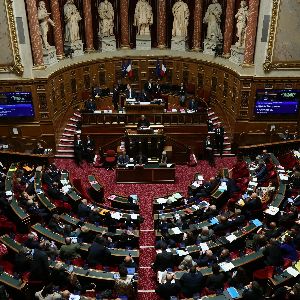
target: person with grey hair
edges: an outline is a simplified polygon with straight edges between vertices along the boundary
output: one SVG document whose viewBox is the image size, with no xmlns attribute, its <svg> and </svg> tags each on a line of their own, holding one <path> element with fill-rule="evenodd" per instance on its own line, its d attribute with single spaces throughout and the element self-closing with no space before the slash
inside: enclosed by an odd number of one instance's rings
<svg viewBox="0 0 300 300">
<path fill-rule="evenodd" d="M 187 271 L 193 266 L 197 266 L 197 264 L 190 255 L 186 255 L 178 267 L 179 270 L 183 270 Z"/>
<path fill-rule="evenodd" d="M 197 240 L 200 244 L 201 243 L 209 241 L 212 237 L 214 233 L 214 230 L 213 229 L 209 229 L 207 226 L 203 226 L 205 227 L 202 227 L 201 233 L 198 235 Z"/>
</svg>

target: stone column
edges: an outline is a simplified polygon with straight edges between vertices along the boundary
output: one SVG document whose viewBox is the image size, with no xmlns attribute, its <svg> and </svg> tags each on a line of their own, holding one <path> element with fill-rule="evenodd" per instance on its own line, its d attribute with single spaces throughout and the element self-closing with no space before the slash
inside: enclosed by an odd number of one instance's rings
<svg viewBox="0 0 300 300">
<path fill-rule="evenodd" d="M 129 33 L 128 14 L 129 4 L 129 0 L 120 0 L 120 8 L 121 26 L 121 48 L 124 49 L 128 49 L 130 48 L 129 41 Z"/>
<path fill-rule="evenodd" d="M 234 26 L 235 6 L 235 0 L 227 0 L 226 15 L 225 24 L 224 39 L 223 56 L 227 58 L 230 57 L 230 49 L 232 45 L 232 38 Z"/>
<path fill-rule="evenodd" d="M 203 4 L 203 0 L 195 0 L 194 13 L 194 25 L 193 42 L 193 46 L 192 50 L 194 51 L 198 51 L 201 49 L 201 45 L 202 27 L 202 22 L 203 22 L 202 18 Z"/>
<path fill-rule="evenodd" d="M 94 50 L 93 41 L 93 34 L 92 19 L 91 4 L 91 0 L 83 0 L 83 11 L 84 17 L 83 15 L 84 20 L 85 30 L 86 51 L 89 52 Z"/>
<path fill-rule="evenodd" d="M 57 57 L 58 59 L 62 59 L 64 55 L 64 51 L 63 40 L 62 31 L 61 18 L 58 0 L 52 0 L 50 1 L 51 9 L 51 17 L 54 23 L 55 23 L 55 27 L 53 27 L 54 40 L 55 44 Z"/>
<path fill-rule="evenodd" d="M 166 48 L 166 0 L 158 0 L 158 12 L 157 35 L 158 43 L 157 47 L 160 49 L 162 49 Z"/>
<path fill-rule="evenodd" d="M 259 0 L 249 0 L 249 10 L 247 26 L 246 31 L 245 43 L 245 47 L 244 66 L 249 66 L 253 65 L 254 61 L 255 44 L 256 40 L 257 30 L 258 17 L 259 9 Z"/>
<path fill-rule="evenodd" d="M 28 19 L 29 27 L 31 42 L 31 46 L 33 58 L 34 65 L 37 67 L 40 66 L 44 66 L 43 55 L 43 51 L 42 40 L 40 35 L 39 20 L 38 22 L 37 11 L 36 0 L 26 0 Z"/>
</svg>

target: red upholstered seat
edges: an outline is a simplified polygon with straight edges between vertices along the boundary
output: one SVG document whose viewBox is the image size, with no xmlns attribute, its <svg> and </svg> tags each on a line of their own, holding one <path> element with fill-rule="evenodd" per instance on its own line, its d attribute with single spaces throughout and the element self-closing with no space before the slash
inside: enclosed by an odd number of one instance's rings
<svg viewBox="0 0 300 300">
<path fill-rule="evenodd" d="M 113 150 L 107 150 L 105 158 L 105 165 L 110 168 L 114 166 L 116 162 L 116 152 Z"/>
<path fill-rule="evenodd" d="M 265 279 L 272 278 L 274 273 L 275 268 L 272 266 L 266 266 L 265 268 L 261 269 L 259 269 L 253 272 L 253 278 L 254 280 L 259 279 Z"/>
</svg>

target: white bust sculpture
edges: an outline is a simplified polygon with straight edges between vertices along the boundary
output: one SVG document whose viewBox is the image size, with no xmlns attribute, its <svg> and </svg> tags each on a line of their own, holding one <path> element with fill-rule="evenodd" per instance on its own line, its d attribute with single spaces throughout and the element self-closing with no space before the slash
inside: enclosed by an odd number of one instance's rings
<svg viewBox="0 0 300 300">
<path fill-rule="evenodd" d="M 103 0 L 105 1 L 101 2 L 98 8 L 98 12 L 100 19 L 99 29 L 99 33 L 100 37 L 107 37 L 112 36 L 114 35 L 113 31 L 114 27 L 114 10 L 112 4 L 107 0 Z"/>
<path fill-rule="evenodd" d="M 38 10 L 38 17 L 40 28 L 40 32 L 42 40 L 43 48 L 45 49 L 49 49 L 50 47 L 50 46 L 47 39 L 47 35 L 49 28 L 48 22 L 50 25 L 55 26 L 54 22 L 49 18 L 50 13 L 48 13 L 44 1 L 40 1 L 39 3 Z"/>
<path fill-rule="evenodd" d="M 222 8 L 220 4 L 219 4 L 217 0 L 212 0 L 212 3 L 209 5 L 204 17 L 203 22 L 203 23 L 207 23 L 207 32 L 206 39 L 212 42 L 218 42 L 222 40 L 223 40 L 222 32 L 221 31 L 220 26 L 221 20 Z"/>
<path fill-rule="evenodd" d="M 136 5 L 134 17 L 134 23 L 133 25 L 137 27 L 137 34 L 140 35 L 150 35 L 150 27 L 153 23 L 153 17 L 152 8 L 150 4 L 145 0 L 139 0 Z"/>
<path fill-rule="evenodd" d="M 248 15 L 248 6 L 246 5 L 246 1 L 241 1 L 240 7 L 235 17 L 237 20 L 236 26 L 237 30 L 236 36 L 238 37 L 238 41 L 236 42 L 236 46 L 240 48 L 244 48 L 245 46 L 245 36 L 247 23 Z"/>
<path fill-rule="evenodd" d="M 172 36 L 175 37 L 186 37 L 187 35 L 187 30 L 189 19 L 190 12 L 187 4 L 181 0 L 177 0 L 173 6 L 172 11 L 174 18 L 172 32 Z"/>
<path fill-rule="evenodd" d="M 71 43 L 71 44 L 79 40 L 80 40 L 78 23 L 81 19 L 81 17 L 74 3 L 74 0 L 67 0 L 67 1 L 64 6 L 64 10 L 65 30 L 65 42 L 67 43 Z"/>
</svg>

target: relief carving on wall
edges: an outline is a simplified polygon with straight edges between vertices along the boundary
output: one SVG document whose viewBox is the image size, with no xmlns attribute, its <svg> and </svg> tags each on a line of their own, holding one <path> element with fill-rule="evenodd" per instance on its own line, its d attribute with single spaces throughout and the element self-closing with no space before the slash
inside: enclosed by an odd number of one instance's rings
<svg viewBox="0 0 300 300">
<path fill-rule="evenodd" d="M 300 21 L 299 17 L 300 13 L 300 4 L 299 0 L 291 0 L 287 1 L 281 0 L 273 0 L 273 4 L 271 21 L 268 45 L 267 54 L 263 70 L 268 71 L 275 69 L 300 68 L 300 42 L 299 35 Z"/>
<path fill-rule="evenodd" d="M 19 47 L 16 29 L 15 24 L 15 19 L 12 6 L 13 0 L 0 0 L 0 36 L 1 44 L 2 48 L 0 52 L 0 71 L 10 71 L 15 73 L 18 75 L 22 75 L 24 68 L 21 62 L 21 59 L 19 51 Z"/>
</svg>

